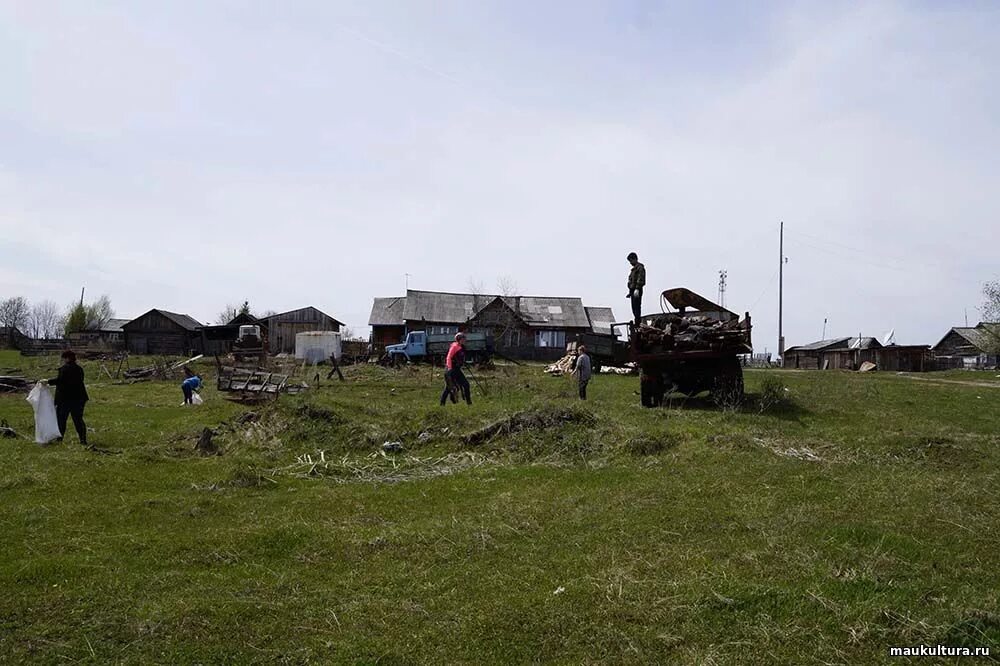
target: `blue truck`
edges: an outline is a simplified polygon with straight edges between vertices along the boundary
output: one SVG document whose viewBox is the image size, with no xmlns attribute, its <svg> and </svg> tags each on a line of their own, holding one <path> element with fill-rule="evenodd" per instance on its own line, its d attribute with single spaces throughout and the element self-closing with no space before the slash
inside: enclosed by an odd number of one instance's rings
<svg viewBox="0 0 1000 666">
<path fill-rule="evenodd" d="M 454 339 L 454 334 L 429 334 L 424 331 L 410 331 L 402 343 L 390 345 L 385 348 L 386 360 L 392 364 L 425 361 L 436 364 L 443 363 L 449 348 Z M 477 332 L 466 332 L 466 362 L 471 363 L 478 363 L 489 359 L 493 352 L 493 337 L 491 333 L 479 331 Z"/>
</svg>

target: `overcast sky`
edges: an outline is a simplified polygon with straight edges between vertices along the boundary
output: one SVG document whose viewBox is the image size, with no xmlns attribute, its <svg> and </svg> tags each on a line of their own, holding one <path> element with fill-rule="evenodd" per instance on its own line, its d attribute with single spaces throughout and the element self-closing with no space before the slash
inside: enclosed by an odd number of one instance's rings
<svg viewBox="0 0 1000 666">
<path fill-rule="evenodd" d="M 684 285 L 714 299 L 719 269 L 728 270 L 727 306 L 754 314 L 757 351 L 776 349 L 778 224 L 786 223 L 785 330 L 789 347 L 828 335 L 880 335 L 894 327 L 900 343 L 934 343 L 953 325 L 977 321 L 982 281 L 999 276 L 1000 202 L 1000 4 L 989 2 L 743 3 L 575 2 L 53 2 L 0 0 L 0 294 L 68 303 L 80 293 L 111 295 L 117 314 L 131 318 L 155 306 L 212 321 L 227 302 L 280 311 L 312 304 L 365 333 L 372 297 L 402 294 L 408 272 L 412 288 L 464 292 L 472 279 L 494 289 L 498 276 L 511 276 L 524 294 L 581 296 L 588 305 L 608 305 L 627 318 L 625 254 L 634 249 L 648 268 L 647 311 L 663 288 Z"/>
</svg>

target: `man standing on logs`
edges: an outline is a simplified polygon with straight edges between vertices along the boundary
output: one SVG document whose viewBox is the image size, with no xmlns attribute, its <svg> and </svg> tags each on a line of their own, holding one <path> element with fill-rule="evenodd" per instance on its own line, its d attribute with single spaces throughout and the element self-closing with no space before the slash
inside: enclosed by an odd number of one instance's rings
<svg viewBox="0 0 1000 666">
<path fill-rule="evenodd" d="M 631 304 L 634 320 L 637 326 L 641 322 L 642 314 L 642 296 L 643 290 L 646 280 L 646 274 L 644 265 L 638 261 L 638 257 L 635 252 L 631 252 L 626 258 L 632 267 L 628 279 L 628 286 L 629 292 L 627 297 L 631 299 Z"/>
</svg>

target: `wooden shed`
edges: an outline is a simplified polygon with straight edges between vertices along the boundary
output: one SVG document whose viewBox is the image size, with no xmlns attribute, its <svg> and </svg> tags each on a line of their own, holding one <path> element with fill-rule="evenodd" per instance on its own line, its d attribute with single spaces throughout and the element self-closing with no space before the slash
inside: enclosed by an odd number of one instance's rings
<svg viewBox="0 0 1000 666">
<path fill-rule="evenodd" d="M 180 314 L 158 309 L 154 309 L 123 325 L 126 349 L 134 354 L 169 355 L 184 356 L 201 352 L 201 324 L 186 314 Z"/>
<path fill-rule="evenodd" d="M 311 306 L 270 316 L 263 320 L 266 324 L 268 335 L 270 353 L 295 353 L 295 338 L 298 333 L 313 331 L 330 331 L 339 332 L 343 323 Z"/>
</svg>

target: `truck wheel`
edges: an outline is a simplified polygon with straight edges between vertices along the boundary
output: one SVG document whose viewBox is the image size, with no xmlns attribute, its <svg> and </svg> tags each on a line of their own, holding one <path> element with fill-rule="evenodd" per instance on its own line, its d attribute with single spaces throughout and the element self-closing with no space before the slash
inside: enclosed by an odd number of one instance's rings
<svg viewBox="0 0 1000 666">
<path fill-rule="evenodd" d="M 712 398 L 719 406 L 737 406 L 743 402 L 745 393 L 742 370 L 738 358 L 723 359 L 713 383 Z"/>
<path fill-rule="evenodd" d="M 662 404 L 664 392 L 662 376 L 653 374 L 647 374 L 643 373 L 640 378 L 640 386 L 641 402 L 644 407 L 658 407 Z"/>
</svg>

